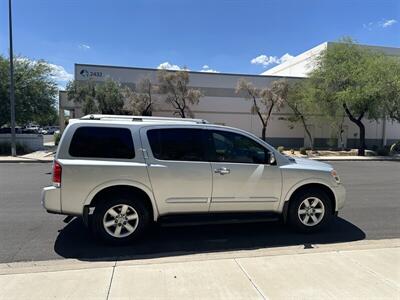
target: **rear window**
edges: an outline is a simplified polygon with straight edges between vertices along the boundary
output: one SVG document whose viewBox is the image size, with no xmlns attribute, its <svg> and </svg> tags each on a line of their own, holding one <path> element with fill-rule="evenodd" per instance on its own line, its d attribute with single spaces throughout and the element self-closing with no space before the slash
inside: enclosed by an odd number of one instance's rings
<svg viewBox="0 0 400 300">
<path fill-rule="evenodd" d="M 204 149 L 202 139 L 202 130 L 196 129 L 152 129 L 147 132 L 148 139 L 151 147 L 152 152 L 154 157 L 161 160 L 190 161 L 204 161 Z"/>
<path fill-rule="evenodd" d="M 69 150 L 69 154 L 74 157 L 108 158 L 126 159 L 130 159 L 134 158 L 135 154 L 131 132 L 128 128 L 98 127 L 79 127 L 75 132 L 71 141 Z"/>
</svg>

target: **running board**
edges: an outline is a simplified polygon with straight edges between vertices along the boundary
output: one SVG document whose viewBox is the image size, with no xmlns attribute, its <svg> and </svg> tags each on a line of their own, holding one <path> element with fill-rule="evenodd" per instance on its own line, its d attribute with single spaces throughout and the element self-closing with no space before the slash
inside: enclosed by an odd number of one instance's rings
<svg viewBox="0 0 400 300">
<path fill-rule="evenodd" d="M 158 220 L 162 227 L 188 226 L 205 225 L 230 224 L 245 223 L 267 222 L 274 221 L 278 221 L 281 219 L 281 215 L 276 213 L 256 212 L 258 213 L 205 213 L 170 215 L 161 216 Z"/>
</svg>

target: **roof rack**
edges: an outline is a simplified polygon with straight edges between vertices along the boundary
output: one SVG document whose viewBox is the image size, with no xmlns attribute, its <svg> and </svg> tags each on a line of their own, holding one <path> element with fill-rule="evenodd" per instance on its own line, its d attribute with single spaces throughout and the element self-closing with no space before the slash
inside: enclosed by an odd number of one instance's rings
<svg viewBox="0 0 400 300">
<path fill-rule="evenodd" d="M 210 123 L 206 120 L 202 119 L 184 118 L 162 117 L 135 116 L 123 115 L 110 115 L 96 114 L 92 114 L 79 118 L 82 120 L 91 120 L 114 121 L 124 121 L 147 122 L 157 121 L 170 122 L 186 122 L 200 124 L 206 124 Z"/>
</svg>

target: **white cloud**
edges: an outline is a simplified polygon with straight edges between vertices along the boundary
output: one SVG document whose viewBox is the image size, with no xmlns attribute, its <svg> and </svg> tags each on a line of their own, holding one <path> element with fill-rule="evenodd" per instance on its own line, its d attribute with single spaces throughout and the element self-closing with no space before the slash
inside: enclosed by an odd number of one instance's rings
<svg viewBox="0 0 400 300">
<path fill-rule="evenodd" d="M 265 67 L 271 64 L 278 63 L 278 57 L 274 56 L 260 55 L 251 60 L 251 64 L 263 65 Z"/>
<path fill-rule="evenodd" d="M 182 68 L 181 68 L 177 65 L 172 64 L 168 62 L 163 62 L 165 63 L 161 63 L 157 68 L 157 69 L 174 70 L 182 70 Z M 184 69 L 186 69 L 185 67 Z"/>
<path fill-rule="evenodd" d="M 282 55 L 280 59 L 279 58 L 281 64 L 282 63 L 283 63 L 290 60 L 294 58 L 294 56 L 293 56 L 288 53 L 287 53 L 283 55 Z"/>
<path fill-rule="evenodd" d="M 278 64 L 283 63 L 293 58 L 295 56 L 293 56 L 288 53 L 286 53 L 279 58 L 280 57 L 275 56 L 260 55 L 254 58 L 250 61 L 251 63 L 252 64 L 261 65 L 264 67 L 266 67 L 272 64 Z"/>
<path fill-rule="evenodd" d="M 384 28 L 385 28 L 389 27 L 395 24 L 396 22 L 397 24 L 397 20 L 393 19 L 389 19 L 391 20 L 385 20 L 380 23 L 380 26 Z"/>
<path fill-rule="evenodd" d="M 81 44 L 78 46 L 80 49 L 87 50 L 91 49 L 91 46 L 90 46 L 86 44 Z"/>
<path fill-rule="evenodd" d="M 202 69 L 199 71 L 202 72 L 215 73 L 219 73 L 219 71 L 212 69 L 207 65 L 203 65 Z"/>
<path fill-rule="evenodd" d="M 49 64 L 52 70 L 51 78 L 58 82 L 67 82 L 71 80 L 73 80 L 74 77 L 73 74 L 67 72 L 63 66 L 54 64 Z"/>
<path fill-rule="evenodd" d="M 376 28 L 380 27 L 381 28 L 387 28 L 392 26 L 397 23 L 398 23 L 398 21 L 394 19 L 383 19 L 382 21 L 376 22 L 370 22 L 363 24 L 363 28 L 369 31 L 371 31 Z"/>
</svg>

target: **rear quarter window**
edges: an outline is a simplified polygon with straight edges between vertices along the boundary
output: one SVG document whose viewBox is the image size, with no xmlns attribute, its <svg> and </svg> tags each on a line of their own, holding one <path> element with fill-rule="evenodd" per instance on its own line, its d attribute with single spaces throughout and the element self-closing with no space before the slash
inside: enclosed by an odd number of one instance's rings
<svg viewBox="0 0 400 300">
<path fill-rule="evenodd" d="M 76 129 L 72 138 L 69 149 L 69 154 L 73 157 L 98 158 L 131 159 L 135 157 L 135 154 L 131 131 L 126 128 L 104 127 L 96 127 L 84 126 Z"/>
</svg>

